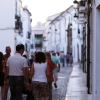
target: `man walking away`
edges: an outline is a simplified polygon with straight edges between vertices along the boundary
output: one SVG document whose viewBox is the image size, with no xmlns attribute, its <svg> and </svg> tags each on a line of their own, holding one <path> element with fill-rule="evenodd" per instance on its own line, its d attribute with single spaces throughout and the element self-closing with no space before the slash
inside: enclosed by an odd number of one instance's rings
<svg viewBox="0 0 100 100">
<path fill-rule="evenodd" d="M 60 70 L 60 63 L 57 57 L 56 58 L 56 53 L 52 53 L 52 58 L 51 56 L 52 61 L 58 66 L 53 70 L 54 78 L 54 84 L 55 88 L 57 88 L 57 84 L 56 83 L 58 79 L 58 73 Z"/>
<path fill-rule="evenodd" d="M 66 63 L 68 67 L 69 64 L 70 56 L 68 52 L 67 51 L 66 59 Z"/>
<path fill-rule="evenodd" d="M 11 52 L 11 50 L 10 46 L 7 46 L 5 50 L 6 54 L 4 56 L 5 65 L 6 65 L 7 60 L 10 56 Z M 7 79 L 8 85 L 6 85 L 5 92 L 5 100 L 7 100 L 7 96 L 9 87 L 9 76 L 8 74 Z M 8 67 L 5 66 L 5 72 L 6 72 L 6 68 Z"/>
<path fill-rule="evenodd" d="M 12 56 L 8 58 L 6 66 L 7 66 L 7 72 L 5 73 L 7 73 L 6 77 L 9 73 L 9 82 L 10 88 L 11 96 L 10 100 L 21 100 L 22 98 L 22 91 L 24 84 L 24 79 L 25 77 L 26 85 L 26 89 L 30 88 L 29 87 L 28 78 L 28 66 L 27 61 L 22 55 L 24 51 L 24 45 L 22 44 L 18 44 L 16 47 L 16 53 Z M 6 85 L 6 81 L 5 79 L 5 83 Z"/>
<path fill-rule="evenodd" d="M 62 50 L 60 57 L 63 68 L 65 65 L 65 56 Z"/>
</svg>

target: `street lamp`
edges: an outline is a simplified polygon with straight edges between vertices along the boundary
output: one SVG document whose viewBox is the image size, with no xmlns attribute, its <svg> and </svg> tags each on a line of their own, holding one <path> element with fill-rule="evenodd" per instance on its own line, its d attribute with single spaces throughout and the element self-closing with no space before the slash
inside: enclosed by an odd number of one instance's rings
<svg viewBox="0 0 100 100">
<path fill-rule="evenodd" d="M 80 3 L 76 0 L 74 0 L 73 2 L 73 6 L 76 10 L 78 7 L 78 3 Z"/>
</svg>

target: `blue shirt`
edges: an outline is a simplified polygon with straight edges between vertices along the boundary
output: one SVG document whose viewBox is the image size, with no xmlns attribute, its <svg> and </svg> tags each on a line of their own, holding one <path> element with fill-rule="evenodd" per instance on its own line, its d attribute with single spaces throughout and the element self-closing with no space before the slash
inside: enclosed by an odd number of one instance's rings
<svg viewBox="0 0 100 100">
<path fill-rule="evenodd" d="M 51 58 L 53 62 L 57 65 L 58 64 L 60 64 L 59 60 L 56 56 L 52 56 Z M 58 71 L 58 67 L 56 67 L 53 71 L 53 72 L 57 72 Z"/>
<path fill-rule="evenodd" d="M 60 58 L 64 59 L 66 57 L 64 56 L 66 55 L 62 54 L 61 53 Z"/>
</svg>

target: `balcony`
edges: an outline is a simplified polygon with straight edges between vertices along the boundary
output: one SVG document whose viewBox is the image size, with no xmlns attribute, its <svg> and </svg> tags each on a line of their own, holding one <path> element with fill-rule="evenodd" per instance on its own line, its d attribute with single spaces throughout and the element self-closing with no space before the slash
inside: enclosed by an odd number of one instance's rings
<svg viewBox="0 0 100 100">
<path fill-rule="evenodd" d="M 36 43 L 35 46 L 35 48 L 42 48 L 42 43 L 38 43 L 40 44 Z"/>
<path fill-rule="evenodd" d="M 31 37 L 31 33 L 29 32 L 27 32 L 27 38 L 30 39 Z"/>
<path fill-rule="evenodd" d="M 23 29 L 21 19 L 18 15 L 15 15 L 15 30 L 17 30 L 20 35 L 23 36 L 22 31 L 23 33 Z"/>
<path fill-rule="evenodd" d="M 80 1 L 79 4 L 79 13 L 86 13 L 86 2 L 84 1 Z"/>
</svg>

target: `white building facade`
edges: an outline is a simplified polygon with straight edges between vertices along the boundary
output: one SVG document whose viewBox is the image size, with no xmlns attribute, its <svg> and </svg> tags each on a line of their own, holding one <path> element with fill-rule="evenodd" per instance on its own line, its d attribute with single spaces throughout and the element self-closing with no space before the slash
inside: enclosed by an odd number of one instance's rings
<svg viewBox="0 0 100 100">
<path fill-rule="evenodd" d="M 43 24 L 40 22 L 38 22 L 37 25 L 32 28 L 32 32 L 31 43 L 31 50 L 30 50 L 32 55 L 33 54 L 34 54 L 35 51 L 44 51 L 45 49 L 43 41 L 44 41 L 44 37 L 45 29 L 44 24 Z"/>
<path fill-rule="evenodd" d="M 1 22 L 0 27 L 0 41 L 1 45 L 0 50 L 1 52 L 5 53 L 5 48 L 6 46 L 10 46 L 12 50 L 11 54 L 14 54 L 15 53 L 15 49 L 16 39 L 15 41 L 16 36 L 15 29 L 19 29 L 19 25 L 18 28 L 15 23 L 15 19 L 16 15 L 20 20 L 21 13 L 20 11 L 21 5 L 21 1 L 19 0 L 14 0 L 6 1 L 8 0 L 3 0 L 0 4 L 0 16 L 1 14 L 0 19 L 0 24 Z M 21 23 L 21 20 L 20 21 Z"/>
<path fill-rule="evenodd" d="M 79 28 L 78 23 L 78 22 L 74 20 L 74 17 L 75 11 L 73 7 L 74 6 L 70 6 L 69 8 L 59 14 L 52 20 L 52 17 L 55 17 L 53 16 L 52 15 L 50 20 L 50 16 L 46 23 L 50 22 L 48 23 L 50 24 L 45 24 L 46 34 L 47 39 L 46 44 L 47 42 L 46 46 L 46 50 L 48 51 L 52 51 L 52 50 L 56 52 L 64 51 L 64 54 L 68 54 L 66 53 L 68 52 L 73 54 L 73 58 L 74 62 L 79 62 L 77 61 L 81 60 L 81 45 L 82 41 L 80 40 L 81 36 L 79 39 L 79 34 L 82 34 L 78 32 L 79 29 L 81 33 L 81 24 Z"/>
<path fill-rule="evenodd" d="M 100 0 L 81 0 L 79 3 L 79 9 L 78 7 L 79 11 L 78 10 L 79 14 L 79 19 L 78 21 L 82 26 L 83 29 L 82 34 L 83 32 L 82 37 L 83 41 L 82 46 L 82 55 L 80 56 L 84 56 L 82 58 L 83 63 L 82 61 L 82 68 L 85 76 L 84 80 L 86 81 L 86 85 L 88 89 L 87 92 L 89 97 L 90 96 L 92 97 L 87 99 L 90 100 L 99 100 L 100 98 L 100 44 L 99 46 L 100 38 L 100 26 L 99 28 L 100 24 Z M 80 20 L 84 22 L 80 23 Z"/>
<path fill-rule="evenodd" d="M 21 43 L 24 44 L 25 48 L 25 54 L 30 54 L 30 47 L 31 43 L 30 45 L 31 35 L 31 25 L 32 19 L 31 18 L 31 14 L 28 9 L 27 7 L 23 7 L 22 14 L 22 29 L 23 29 L 22 33 L 17 34 L 17 36 L 16 41 L 17 39 L 17 44 Z"/>
<path fill-rule="evenodd" d="M 4 53 L 5 53 L 5 50 L 6 46 L 10 46 L 11 48 L 11 55 L 15 53 L 16 49 L 15 51 L 15 48 L 18 43 L 21 43 L 26 44 L 22 42 L 26 40 L 21 39 L 23 38 L 21 37 L 26 36 L 24 35 L 29 33 L 25 33 L 26 31 L 29 32 L 26 30 L 29 30 L 30 33 L 31 29 L 27 29 L 28 28 L 24 25 L 31 25 L 29 22 L 28 24 L 29 20 L 27 23 L 27 19 L 29 19 L 30 15 L 27 11 L 28 10 L 23 10 L 22 4 L 21 0 L 14 0 L 6 1 L 8 0 L 3 0 L 0 4 L 0 24 L 1 22 L 0 27 L 0 40 L 1 46 L 0 51 Z M 26 19 L 24 18 L 25 21 L 23 21 L 23 16 L 27 17 Z M 2 10 L 3 8 L 3 12 Z M 26 12 L 26 16 L 25 14 Z"/>
</svg>

